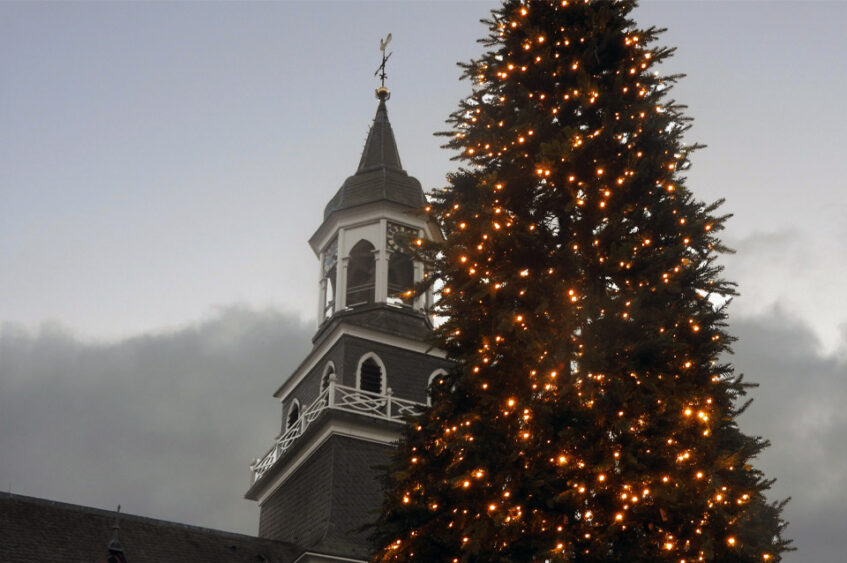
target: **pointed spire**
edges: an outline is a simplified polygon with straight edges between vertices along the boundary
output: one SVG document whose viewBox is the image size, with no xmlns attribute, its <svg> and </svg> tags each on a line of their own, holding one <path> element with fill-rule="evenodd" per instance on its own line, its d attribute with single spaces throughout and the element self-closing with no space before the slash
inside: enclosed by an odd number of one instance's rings
<svg viewBox="0 0 847 563">
<path fill-rule="evenodd" d="M 328 219 L 334 212 L 380 201 L 389 201 L 415 209 L 421 208 L 427 204 L 419 181 L 408 175 L 402 167 L 393 132 L 387 114 L 386 102 L 390 95 L 388 88 L 380 87 L 376 92 L 379 103 L 375 117 L 367 138 L 357 170 L 353 176 L 349 176 L 324 209 L 324 220 Z"/>
<path fill-rule="evenodd" d="M 392 128 L 388 119 L 386 101 L 390 95 L 387 88 L 379 88 L 376 95 L 380 100 L 375 117 L 364 148 L 356 174 L 382 168 L 393 168 L 402 171 L 402 167 Z"/>
</svg>

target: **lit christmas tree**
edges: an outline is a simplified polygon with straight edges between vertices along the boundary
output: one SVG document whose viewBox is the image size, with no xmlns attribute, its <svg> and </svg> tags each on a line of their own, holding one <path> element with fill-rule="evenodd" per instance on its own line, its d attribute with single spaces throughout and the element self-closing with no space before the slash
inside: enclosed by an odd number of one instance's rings
<svg viewBox="0 0 847 563">
<path fill-rule="evenodd" d="M 474 90 L 453 115 L 450 146 L 467 166 L 450 178 L 450 186 L 435 195 L 431 212 L 443 227 L 447 242 L 431 248 L 433 278 L 443 283 L 436 313 L 448 319 L 436 330 L 436 342 L 458 363 L 453 372 L 432 382 L 433 407 L 409 424 L 391 470 L 384 510 L 373 536 L 378 549 L 375 561 L 586 561 L 609 562 L 779 561 L 790 543 L 782 537 L 781 504 L 769 504 L 763 495 L 771 483 L 749 463 L 768 443 L 742 434 L 736 423 L 746 386 L 720 358 L 729 349 L 725 305 L 734 291 L 714 259 L 724 249 L 716 236 L 726 218 L 692 197 L 681 174 L 694 147 L 682 141 L 689 120 L 666 94 L 676 77 L 661 77 L 654 68 L 673 51 L 654 44 L 660 29 L 638 29 L 629 17 L 635 1 L 507 2 L 492 14 L 486 54 L 464 67 Z"/>
</svg>

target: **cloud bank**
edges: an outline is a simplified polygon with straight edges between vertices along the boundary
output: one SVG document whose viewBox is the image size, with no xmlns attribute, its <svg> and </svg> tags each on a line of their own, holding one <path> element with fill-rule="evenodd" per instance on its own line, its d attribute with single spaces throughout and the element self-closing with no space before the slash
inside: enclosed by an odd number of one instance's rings
<svg viewBox="0 0 847 563">
<path fill-rule="evenodd" d="M 762 453 L 757 464 L 769 478 L 777 478 L 770 499 L 793 497 L 783 513 L 789 524 L 786 536 L 794 539 L 798 551 L 788 556 L 787 561 L 843 562 L 844 509 L 847 504 L 847 449 L 844 444 L 847 433 L 847 357 L 847 339 L 843 339 L 840 348 L 828 355 L 821 352 L 822 346 L 810 328 L 775 308 L 763 316 L 739 319 L 732 323 L 731 330 L 739 337 L 732 360 L 745 379 L 761 385 L 749 393 L 755 402 L 741 417 L 740 424 L 745 433 L 765 436 L 773 445 Z"/>
<path fill-rule="evenodd" d="M 222 309 L 205 321 L 177 330 L 115 342 L 95 343 L 81 341 L 65 330 L 47 327 L 33 334 L 9 324 L 0 328 L 0 485 L 17 493 L 106 508 L 122 504 L 126 512 L 253 534 L 259 526 L 257 505 L 241 498 L 249 483 L 248 463 L 269 447 L 280 426 L 279 406 L 271 394 L 305 356 L 314 327 L 285 312 L 232 307 Z M 843 447 L 847 423 L 847 345 L 827 356 L 810 328 L 776 308 L 763 315 L 733 319 L 731 331 L 739 337 L 732 360 L 749 381 L 762 384 L 750 392 L 755 401 L 739 422 L 744 432 L 768 437 L 772 443 L 756 464 L 777 481 L 771 500 L 793 497 L 784 514 L 790 522 L 787 534 L 800 550 L 786 561 L 842 561 L 843 508 L 847 503 L 847 449 Z"/>
<path fill-rule="evenodd" d="M 241 497 L 249 485 L 249 462 L 268 448 L 279 429 L 280 411 L 272 393 L 305 356 L 313 329 L 291 314 L 232 307 L 218 311 L 211 319 L 179 330 L 109 343 L 83 343 L 61 329 L 46 327 L 34 335 L 8 325 L 0 331 L 0 476 L 0 487 L 11 492 L 112 509 L 119 503 L 126 512 L 253 534 L 259 529 L 256 504 Z"/>
</svg>

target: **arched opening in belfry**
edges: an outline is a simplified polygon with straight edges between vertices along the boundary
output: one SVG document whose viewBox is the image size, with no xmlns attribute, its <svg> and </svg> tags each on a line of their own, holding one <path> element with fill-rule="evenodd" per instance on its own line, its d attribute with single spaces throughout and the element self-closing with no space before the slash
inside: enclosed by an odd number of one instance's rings
<svg viewBox="0 0 847 563">
<path fill-rule="evenodd" d="M 290 429 L 298 424 L 300 417 L 300 406 L 299 402 L 296 398 L 289 408 L 288 416 L 286 422 L 286 429 Z"/>
<path fill-rule="evenodd" d="M 350 307 L 375 302 L 375 263 L 374 246 L 366 240 L 360 240 L 350 252 L 347 271 L 346 305 Z"/>
<path fill-rule="evenodd" d="M 414 294 L 414 265 L 410 255 L 402 252 L 393 252 L 389 258 L 388 271 L 388 292 L 389 302 L 410 305 L 412 302 Z"/>
<path fill-rule="evenodd" d="M 359 369 L 359 388 L 362 390 L 375 393 L 383 393 L 383 380 L 384 374 L 381 366 L 373 357 L 369 357 L 362 362 Z"/>
</svg>

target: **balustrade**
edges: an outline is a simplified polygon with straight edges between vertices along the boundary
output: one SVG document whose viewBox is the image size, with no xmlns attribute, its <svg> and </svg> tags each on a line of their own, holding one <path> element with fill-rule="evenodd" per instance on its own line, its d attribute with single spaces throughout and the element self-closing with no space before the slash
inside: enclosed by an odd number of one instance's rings
<svg viewBox="0 0 847 563">
<path fill-rule="evenodd" d="M 256 482 L 266 472 L 292 447 L 309 426 L 329 410 L 343 411 L 394 422 L 404 422 L 405 417 L 416 413 L 424 406 L 420 403 L 394 397 L 390 388 L 383 395 L 337 384 L 332 376 L 329 385 L 301 414 L 298 420 L 279 437 L 267 453 L 251 465 L 252 481 Z"/>
</svg>

